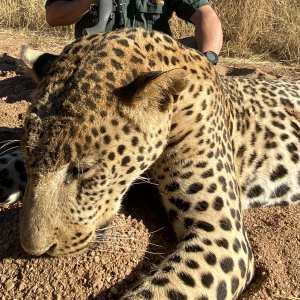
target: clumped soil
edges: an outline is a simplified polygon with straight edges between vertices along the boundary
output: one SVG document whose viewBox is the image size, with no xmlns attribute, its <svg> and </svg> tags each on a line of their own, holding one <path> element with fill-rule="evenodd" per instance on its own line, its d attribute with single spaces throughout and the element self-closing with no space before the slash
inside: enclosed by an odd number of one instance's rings
<svg viewBox="0 0 300 300">
<path fill-rule="evenodd" d="M 151 271 L 176 245 L 174 236 L 167 222 L 154 185 L 139 182 L 134 185 L 125 198 L 122 211 L 115 217 L 107 234 L 106 242 L 100 239 L 91 245 L 90 249 L 82 255 L 53 258 L 47 256 L 31 257 L 23 252 L 19 240 L 18 227 L 20 204 L 0 208 L 0 299 L 117 299 L 143 276 Z M 245 222 L 254 252 L 256 263 L 256 274 L 253 281 L 240 298 L 246 300 L 275 299 L 300 299 L 300 204 L 289 207 L 273 207 L 249 210 L 244 213 Z M 20 139 L 22 135 L 22 123 L 27 109 L 30 103 L 30 93 L 35 86 L 19 66 L 18 53 L 21 44 L 26 44 L 39 49 L 46 49 L 58 52 L 66 41 L 12 35 L 0 33 L 0 142 L 9 139 Z M 222 75 L 233 76 L 249 76 L 253 78 L 285 78 L 300 79 L 299 68 L 273 68 L 269 65 L 265 70 L 247 66 L 241 67 L 221 65 L 217 68 Z"/>
</svg>

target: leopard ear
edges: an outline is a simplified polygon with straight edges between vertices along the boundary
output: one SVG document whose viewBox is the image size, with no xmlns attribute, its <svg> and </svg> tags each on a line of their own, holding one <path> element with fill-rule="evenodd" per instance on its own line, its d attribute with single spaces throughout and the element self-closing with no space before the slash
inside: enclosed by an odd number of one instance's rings
<svg viewBox="0 0 300 300">
<path fill-rule="evenodd" d="M 165 111 L 170 103 L 172 96 L 177 95 L 186 88 L 188 83 L 186 70 L 180 68 L 164 71 L 154 71 L 143 73 L 133 81 L 127 85 L 116 90 L 116 93 L 120 99 L 120 102 L 126 106 L 142 106 L 145 110 L 147 107 L 156 108 L 160 111 Z"/>
<path fill-rule="evenodd" d="M 58 55 L 56 55 L 49 53 L 44 52 L 37 50 L 35 50 L 23 45 L 21 48 L 20 52 L 20 56 L 25 65 L 30 76 L 37 83 L 39 83 L 48 72 L 54 62 L 58 57 Z"/>
</svg>

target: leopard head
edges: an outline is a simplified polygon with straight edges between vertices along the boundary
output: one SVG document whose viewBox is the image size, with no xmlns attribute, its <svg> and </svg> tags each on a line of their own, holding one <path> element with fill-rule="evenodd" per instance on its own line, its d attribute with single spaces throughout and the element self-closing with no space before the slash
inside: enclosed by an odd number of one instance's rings
<svg viewBox="0 0 300 300">
<path fill-rule="evenodd" d="M 125 82 L 124 70 L 114 73 L 116 78 L 115 86 L 106 82 L 103 77 L 107 70 L 103 70 L 88 74 L 83 78 L 80 74 L 86 69 L 86 65 L 74 62 L 78 57 L 67 52 L 60 55 L 38 87 L 32 105 L 27 113 L 23 146 L 28 182 L 24 197 L 20 226 L 20 237 L 22 246 L 27 253 L 34 255 L 40 255 L 44 253 L 54 256 L 82 252 L 95 239 L 97 228 L 104 228 L 110 221 L 120 208 L 122 198 L 131 184 L 135 180 L 159 157 L 167 143 L 171 122 L 171 117 L 174 100 L 187 84 L 186 75 L 184 69 L 173 69 L 165 71 L 139 71 L 137 75 L 129 81 Z"/>
</svg>

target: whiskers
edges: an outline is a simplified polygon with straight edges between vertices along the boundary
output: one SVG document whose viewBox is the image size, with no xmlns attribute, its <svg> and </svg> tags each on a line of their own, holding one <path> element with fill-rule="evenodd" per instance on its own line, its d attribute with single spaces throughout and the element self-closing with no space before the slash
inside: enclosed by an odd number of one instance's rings
<svg viewBox="0 0 300 300">
<path fill-rule="evenodd" d="M 3 156 L 9 154 L 9 152 L 13 152 L 13 150 L 20 148 L 20 140 L 5 140 L 0 142 L 0 156 Z"/>
<path fill-rule="evenodd" d="M 4 148 L 3 147 L 4 151 L 3 149 L 0 153 L 0 156 L 4 156 L 4 154 L 9 154 L 7 153 L 12 152 L 12 150 L 20 148 L 18 144 L 17 146 L 14 146 L 6 149 Z"/>
<path fill-rule="evenodd" d="M 147 175 L 143 174 L 144 176 L 141 175 L 131 184 L 134 185 L 145 183 L 153 185 L 158 186 L 158 183 L 156 183 L 152 181 L 151 182 L 151 178 L 146 176 Z"/>
<path fill-rule="evenodd" d="M 0 144 L 0 146 L 1 144 L 0 149 L 2 149 L 8 146 L 9 145 L 13 144 L 14 143 L 20 143 L 20 140 L 4 140 L 6 141 L 1 141 Z"/>
<path fill-rule="evenodd" d="M 101 228 L 96 229 L 96 233 L 101 232 L 103 232 L 114 228 L 127 227 L 129 226 L 126 224 L 122 225 L 111 225 Z"/>
<path fill-rule="evenodd" d="M 6 165 L 0 165 L 0 171 L 1 171 L 7 168 L 14 162 L 19 158 L 17 157 L 15 157 L 9 161 Z"/>
<path fill-rule="evenodd" d="M 96 240 L 91 243 L 95 246 L 97 251 L 112 253 L 118 253 L 122 254 L 127 253 L 138 253 L 145 254 L 158 255 L 164 258 L 165 251 L 163 252 L 164 247 L 160 245 L 153 243 L 149 241 L 151 235 L 161 230 L 161 228 L 152 232 L 146 233 L 136 234 L 133 236 L 129 231 L 127 235 L 123 228 L 122 233 L 116 231 L 123 227 L 129 227 L 129 225 L 112 225 L 96 230 Z M 157 251 L 153 251 L 152 248 L 161 249 Z M 147 259 L 149 257 L 143 256 Z"/>
<path fill-rule="evenodd" d="M 20 153 L 15 150 L 20 148 L 19 144 L 20 140 L 7 140 L 5 141 L 0 142 L 0 158 L 3 158 L 2 163 L 0 163 L 0 172 L 8 167 L 18 159 L 20 159 Z"/>
</svg>

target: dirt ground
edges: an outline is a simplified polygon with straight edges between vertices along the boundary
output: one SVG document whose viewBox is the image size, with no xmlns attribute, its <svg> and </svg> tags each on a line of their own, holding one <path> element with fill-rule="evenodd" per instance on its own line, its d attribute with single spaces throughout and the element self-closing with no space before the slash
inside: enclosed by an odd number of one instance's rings
<svg viewBox="0 0 300 300">
<path fill-rule="evenodd" d="M 143 183 L 135 185 L 126 197 L 122 211 L 113 221 L 106 242 L 96 241 L 85 254 L 75 256 L 52 258 L 45 256 L 36 258 L 25 255 L 20 246 L 18 232 L 19 205 L 0 208 L 0 299 L 117 299 L 135 283 L 139 278 L 153 269 L 175 246 L 174 238 L 159 203 L 155 186 Z M 272 207 L 246 211 L 244 215 L 248 232 L 254 251 L 256 262 L 256 274 L 252 283 L 240 298 L 246 300 L 283 299 L 300 299 L 300 204 L 290 207 Z M 25 77 L 18 63 L 18 54 L 20 45 L 25 44 L 40 49 L 58 52 L 66 41 L 33 36 L 29 37 L 0 32 L 0 141 L 21 138 L 24 115 L 29 104 L 30 93 L 34 86 L 31 80 Z M 221 74 L 229 76 L 248 76 L 252 77 L 300 79 L 300 66 L 291 67 L 274 64 L 254 64 L 250 65 L 240 61 L 230 61 L 223 59 L 218 69 Z"/>
</svg>

